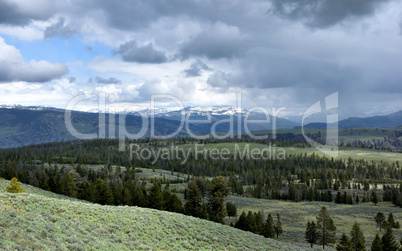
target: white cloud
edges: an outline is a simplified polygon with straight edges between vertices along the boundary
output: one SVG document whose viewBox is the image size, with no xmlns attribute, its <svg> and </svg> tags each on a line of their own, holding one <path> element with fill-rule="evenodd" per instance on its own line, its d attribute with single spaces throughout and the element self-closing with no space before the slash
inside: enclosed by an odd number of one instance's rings
<svg viewBox="0 0 402 251">
<path fill-rule="evenodd" d="M 59 78 L 68 72 L 68 68 L 64 65 L 60 63 L 53 63 L 45 61 L 38 61 L 32 60 L 28 62 L 24 60 L 19 50 L 12 46 L 5 43 L 4 39 L 0 36 L 0 82 L 24 81 L 27 82 L 45 82 L 49 81 L 53 79 Z"/>
</svg>

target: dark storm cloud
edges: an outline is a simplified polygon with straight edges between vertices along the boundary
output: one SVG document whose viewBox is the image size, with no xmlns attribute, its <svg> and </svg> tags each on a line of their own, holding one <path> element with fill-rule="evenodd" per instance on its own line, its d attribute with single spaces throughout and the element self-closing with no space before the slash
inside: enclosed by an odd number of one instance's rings
<svg viewBox="0 0 402 251">
<path fill-rule="evenodd" d="M 73 36 L 78 33 L 78 30 L 75 28 L 69 25 L 65 24 L 65 19 L 62 17 L 61 16 L 57 22 L 49 26 L 45 29 L 44 36 L 46 38 L 60 37 L 64 38 L 68 38 Z"/>
<path fill-rule="evenodd" d="M 3 67 L 0 63 L 0 82 L 10 82 L 17 81 L 34 82 L 38 82 L 42 83 L 50 81 L 54 79 L 57 79 L 68 73 L 68 68 L 61 64 L 57 64 L 45 62 L 36 62 L 34 65 L 32 62 L 28 65 L 22 65 L 22 67 L 17 69 L 12 69 L 9 67 Z"/>
<path fill-rule="evenodd" d="M 1 24 L 24 25 L 30 22 L 31 18 L 23 14 L 18 11 L 18 7 L 16 4 L 0 1 L 0 24 Z"/>
<path fill-rule="evenodd" d="M 103 84 L 121 84 L 122 81 L 114 77 L 106 78 L 104 78 L 97 76 L 94 78 L 90 78 L 88 81 L 88 83 Z"/>
<path fill-rule="evenodd" d="M 51 17 L 52 14 L 45 8 L 44 9 L 46 10 L 40 11 L 31 11 L 33 12 L 22 11 L 20 7 L 15 3 L 13 3 L 2 0 L 1 2 L 0 0 L 0 24 L 17 25 L 26 25 L 32 21 L 33 20 L 45 20 Z"/>
<path fill-rule="evenodd" d="M 138 46 L 137 41 L 129 41 L 128 43 L 122 44 L 118 50 L 113 53 L 122 55 L 123 60 L 129 62 L 148 63 L 155 64 L 167 62 L 167 58 L 163 51 L 156 50 L 151 42 L 146 45 L 142 46 Z"/>
<path fill-rule="evenodd" d="M 205 57 L 209 59 L 232 58 L 239 56 L 246 50 L 247 46 L 247 42 L 246 38 L 242 35 L 237 27 L 227 25 L 223 23 L 219 22 L 210 27 L 209 29 L 205 30 L 193 38 L 188 42 L 183 45 L 180 51 L 181 57 L 186 59 L 192 56 L 198 56 Z"/>
<path fill-rule="evenodd" d="M 211 69 L 204 63 L 200 60 L 197 60 L 197 61 L 191 64 L 190 68 L 184 70 L 184 72 L 187 78 L 192 77 L 197 77 L 202 75 L 200 74 L 204 71 L 210 71 Z"/>
<path fill-rule="evenodd" d="M 358 18 L 372 15 L 381 4 L 392 1 L 390 0 L 313 0 L 271 0 L 272 6 L 269 12 L 273 13 L 292 20 L 301 21 L 310 27 L 321 28 L 326 28 L 337 24 L 350 18 Z"/>
<path fill-rule="evenodd" d="M 247 88 L 264 90 L 264 89 L 287 88 L 302 88 L 307 89 L 311 88 L 327 92 L 332 91 L 342 90 L 360 80 L 361 70 L 355 67 L 343 67 L 336 61 L 322 58 L 318 56 L 314 57 L 287 52 L 279 52 L 261 48 L 257 48 L 249 51 L 246 57 L 242 59 L 240 66 L 241 70 L 231 74 L 219 71 L 211 74 L 207 82 L 211 86 L 219 88 L 224 91 L 229 87 L 239 87 L 243 89 Z"/>
<path fill-rule="evenodd" d="M 79 4 L 86 8 L 94 9 L 97 8 L 102 10 L 105 14 L 106 19 L 109 24 L 116 28 L 125 30 L 142 29 L 146 27 L 150 23 L 165 17 L 176 17 L 185 16 L 200 20 L 208 20 L 211 22 L 216 22 L 220 20 L 225 22 L 229 20 L 242 22 L 237 18 L 251 2 L 243 1 L 209 1 L 187 0 L 139 0 L 133 1 L 119 0 L 115 1 L 105 0 L 87 1 Z M 256 0 L 255 2 L 264 2 L 264 0 Z"/>
</svg>

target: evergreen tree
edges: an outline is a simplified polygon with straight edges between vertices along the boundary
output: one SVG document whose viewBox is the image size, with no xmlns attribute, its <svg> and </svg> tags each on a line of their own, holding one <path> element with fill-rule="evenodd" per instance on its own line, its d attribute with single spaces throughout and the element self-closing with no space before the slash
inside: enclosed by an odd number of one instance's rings
<svg viewBox="0 0 402 251">
<path fill-rule="evenodd" d="M 352 228 L 351 233 L 351 239 L 353 250 L 357 251 L 366 250 L 365 243 L 365 238 L 363 233 L 360 228 L 359 224 L 356 222 L 355 222 Z"/>
<path fill-rule="evenodd" d="M 6 192 L 9 193 L 25 193 L 25 190 L 24 190 L 20 187 L 20 183 L 17 178 L 13 177 L 15 178 L 12 178 L 9 185 L 6 189 Z"/>
<path fill-rule="evenodd" d="M 71 173 L 67 173 L 63 176 L 62 181 L 62 191 L 64 195 L 75 198 L 77 197 L 77 189 L 74 181 L 70 174 Z"/>
<path fill-rule="evenodd" d="M 388 217 L 388 221 L 387 221 L 389 225 L 391 228 L 395 228 L 395 224 L 396 226 L 394 218 L 392 213 L 390 213 Z"/>
<path fill-rule="evenodd" d="M 227 214 L 226 209 L 224 203 L 224 198 L 228 195 L 230 187 L 227 186 L 227 182 L 225 177 L 220 176 L 212 179 L 212 181 L 207 185 L 208 195 L 208 199 L 207 208 L 208 216 L 210 220 L 215 222 L 224 223 L 224 218 Z"/>
<path fill-rule="evenodd" d="M 336 227 L 333 222 L 332 218 L 329 215 L 327 211 L 326 207 L 322 207 L 317 217 L 317 226 L 318 232 L 317 230 L 318 238 L 318 243 L 322 245 L 325 249 L 325 245 L 332 244 L 334 244 L 336 240 L 335 239 L 335 233 Z"/>
<path fill-rule="evenodd" d="M 308 221 L 306 228 L 305 237 L 306 241 L 311 244 L 311 248 L 313 248 L 313 243 L 314 245 L 317 241 L 317 229 L 316 225 L 314 221 Z"/>
<path fill-rule="evenodd" d="M 372 242 L 371 249 L 371 251 L 383 251 L 382 242 L 380 237 L 378 233 L 377 233 L 375 237 Z"/>
<path fill-rule="evenodd" d="M 255 218 L 252 212 L 250 210 L 247 215 L 246 225 L 245 226 L 247 231 L 249 231 L 255 233 L 256 231 L 256 225 Z"/>
<path fill-rule="evenodd" d="M 383 250 L 384 251 L 398 251 L 398 247 L 399 245 L 395 239 L 394 234 L 393 236 L 392 228 L 389 226 L 387 226 L 385 230 L 385 232 L 381 239 Z"/>
<path fill-rule="evenodd" d="M 255 222 L 255 226 L 256 225 L 254 233 L 259 234 L 261 235 L 263 232 L 263 227 L 264 225 L 261 213 L 260 211 L 256 213 L 254 213 Z"/>
<path fill-rule="evenodd" d="M 372 192 L 371 199 L 374 204 L 377 205 L 378 201 L 378 197 L 376 192 L 373 190 Z"/>
<path fill-rule="evenodd" d="M 343 233 L 341 238 L 339 242 L 336 246 L 336 250 L 339 251 L 352 251 L 352 244 L 350 240 L 345 233 Z"/>
<path fill-rule="evenodd" d="M 263 236 L 267 238 L 271 238 L 275 237 L 275 228 L 272 216 L 273 215 L 269 214 L 264 225 L 264 227 Z"/>
<path fill-rule="evenodd" d="M 131 206 L 132 201 L 132 197 L 129 190 L 125 187 L 122 190 L 122 202 L 124 205 L 128 205 Z"/>
<path fill-rule="evenodd" d="M 385 221 L 385 217 L 383 213 L 382 212 L 378 212 L 376 216 L 375 215 L 375 220 L 377 224 L 377 226 L 381 227 L 380 228 L 380 232 L 382 230 L 382 226 L 383 226 Z"/>
<path fill-rule="evenodd" d="M 181 201 L 177 195 L 172 193 L 169 191 L 164 191 L 163 194 L 164 206 L 164 210 L 172 212 L 181 213 L 185 212 L 184 211 L 183 206 Z"/>
<path fill-rule="evenodd" d="M 93 187 L 94 191 L 94 202 L 103 205 L 111 205 L 113 202 L 113 196 L 109 188 L 104 180 L 100 178 L 98 178 L 95 183 Z"/>
<path fill-rule="evenodd" d="M 277 213 L 277 221 L 275 225 L 275 229 L 276 237 L 278 238 L 280 234 L 282 234 L 283 233 L 282 224 L 281 222 L 279 213 Z"/>
<path fill-rule="evenodd" d="M 147 202 L 148 200 L 148 207 L 160 210 L 163 210 L 164 202 L 164 198 L 159 182 L 155 181 L 154 180 L 152 187 L 150 189 L 147 198 L 148 196 Z"/>
<path fill-rule="evenodd" d="M 184 206 L 184 210 L 185 214 L 200 218 L 206 218 L 204 210 L 202 203 L 202 197 L 201 192 L 198 186 L 196 181 L 189 181 L 188 186 L 186 194 L 186 202 Z"/>
<path fill-rule="evenodd" d="M 237 215 L 237 209 L 236 205 L 232 204 L 234 203 L 228 202 L 226 204 L 226 208 L 228 216 L 231 217 L 236 217 Z"/>
<path fill-rule="evenodd" d="M 245 212 L 243 211 L 239 218 L 236 222 L 235 224 L 235 228 L 242 229 L 240 230 L 248 231 L 247 226 L 247 216 Z"/>
<path fill-rule="evenodd" d="M 335 203 L 340 204 L 342 203 L 342 197 L 340 192 L 338 191 L 335 199 Z"/>
</svg>

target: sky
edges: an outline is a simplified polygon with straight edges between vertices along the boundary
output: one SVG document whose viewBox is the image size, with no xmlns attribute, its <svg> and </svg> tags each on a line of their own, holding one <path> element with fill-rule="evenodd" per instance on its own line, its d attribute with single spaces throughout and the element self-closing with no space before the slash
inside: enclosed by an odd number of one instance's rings
<svg viewBox="0 0 402 251">
<path fill-rule="evenodd" d="M 156 106 L 177 106 L 177 99 L 185 106 L 238 105 L 241 95 L 241 106 L 245 109 L 258 106 L 268 109 L 283 107 L 282 117 L 298 117 L 313 104 L 336 92 L 338 93 L 338 111 L 341 117 L 358 116 L 362 117 L 402 111 L 402 2 L 394 0 L 206 0 L 118 0 L 114 1 L 108 0 L 0 0 L 0 104 L 36 105 L 89 110 L 97 106 L 99 93 L 103 93 L 107 104 L 124 107 L 133 106 L 149 108 L 152 95 L 168 95 L 175 98 L 157 100 Z"/>
</svg>

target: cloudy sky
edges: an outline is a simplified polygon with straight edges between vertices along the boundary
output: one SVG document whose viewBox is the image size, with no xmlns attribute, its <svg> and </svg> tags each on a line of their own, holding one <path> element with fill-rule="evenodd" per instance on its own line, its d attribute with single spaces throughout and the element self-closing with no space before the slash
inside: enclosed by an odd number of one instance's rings
<svg viewBox="0 0 402 251">
<path fill-rule="evenodd" d="M 0 0 L 0 104 L 42 105 L 65 108 L 72 98 L 82 94 L 91 99 L 99 92 L 105 92 L 115 104 L 149 106 L 150 96 L 154 94 L 167 94 L 175 96 L 185 105 L 236 105 L 237 95 L 241 92 L 243 108 L 262 106 L 270 109 L 274 107 L 286 107 L 285 116 L 299 115 L 311 105 L 337 91 L 339 95 L 339 112 L 342 117 L 391 113 L 402 109 L 402 1 L 390 0 L 224 0 L 217 1 L 207 0 L 123 0 L 119 1 L 103 0 Z M 86 109 L 96 106 L 96 102 L 83 101 L 76 109 Z M 171 102 L 159 102 L 164 106 L 176 106 Z"/>
</svg>

